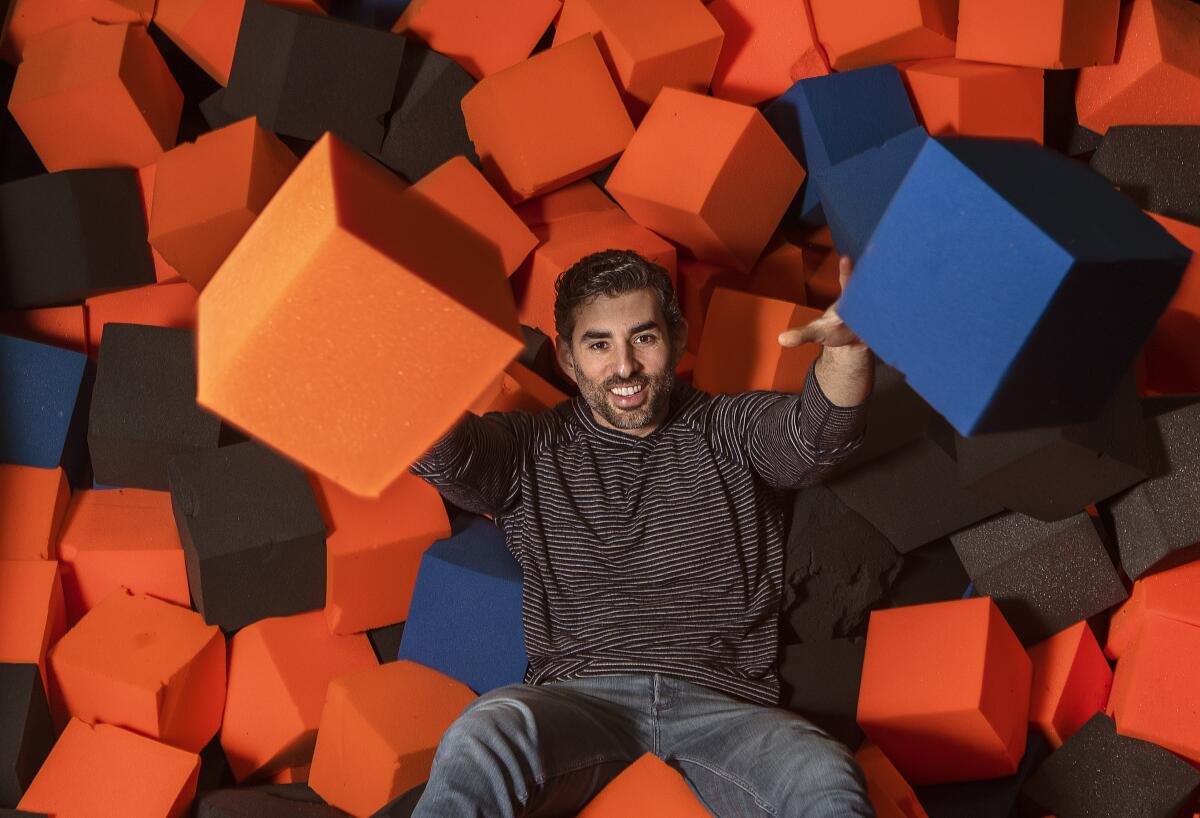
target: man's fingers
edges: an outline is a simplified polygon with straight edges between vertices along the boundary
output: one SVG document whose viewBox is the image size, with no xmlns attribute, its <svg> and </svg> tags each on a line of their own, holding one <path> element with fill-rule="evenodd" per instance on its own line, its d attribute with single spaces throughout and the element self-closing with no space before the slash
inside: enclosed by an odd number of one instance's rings
<svg viewBox="0 0 1200 818">
<path fill-rule="evenodd" d="M 819 319 L 803 327 L 786 330 L 779 335 L 779 343 L 785 347 L 793 347 L 817 341 L 823 336 L 824 328 Z"/>
<path fill-rule="evenodd" d="M 852 270 L 852 264 L 851 260 L 848 256 L 842 255 L 839 260 L 839 282 L 842 289 L 844 289 L 850 277 Z"/>
</svg>

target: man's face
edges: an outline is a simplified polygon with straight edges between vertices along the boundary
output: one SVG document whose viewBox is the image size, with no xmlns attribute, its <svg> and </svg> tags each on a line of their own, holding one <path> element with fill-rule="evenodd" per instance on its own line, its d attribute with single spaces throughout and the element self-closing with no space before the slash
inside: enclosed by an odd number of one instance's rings
<svg viewBox="0 0 1200 818">
<path fill-rule="evenodd" d="M 602 294 L 578 309 L 571 345 L 558 338 L 557 350 L 561 367 L 575 381 L 599 424 L 642 436 L 650 434 L 665 418 L 674 381 L 674 370 L 686 336 L 686 326 L 682 327 L 679 340 L 673 345 L 655 294 L 648 288 L 611 298 Z M 621 387 L 641 387 L 635 394 L 624 396 L 611 391 Z"/>
</svg>

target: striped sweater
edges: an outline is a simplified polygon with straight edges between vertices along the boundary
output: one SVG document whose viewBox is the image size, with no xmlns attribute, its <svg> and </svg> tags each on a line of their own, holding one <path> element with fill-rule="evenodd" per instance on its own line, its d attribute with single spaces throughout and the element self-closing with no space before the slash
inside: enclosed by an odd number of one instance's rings
<svg viewBox="0 0 1200 818">
<path fill-rule="evenodd" d="M 778 620 L 783 586 L 785 529 L 793 489 L 818 482 L 828 469 L 859 446 L 865 427 L 865 406 L 838 408 L 827 399 L 811 370 L 800 394 L 763 391 L 713 396 L 677 380 L 663 424 L 645 438 L 599 425 L 580 395 L 542 412 L 469 413 L 410 468 L 457 506 L 494 517 L 523 573 L 523 617 L 529 665 L 524 681 L 530 684 L 611 673 L 658 672 L 675 676 L 760 704 L 777 705 L 780 693 L 777 670 Z"/>
</svg>

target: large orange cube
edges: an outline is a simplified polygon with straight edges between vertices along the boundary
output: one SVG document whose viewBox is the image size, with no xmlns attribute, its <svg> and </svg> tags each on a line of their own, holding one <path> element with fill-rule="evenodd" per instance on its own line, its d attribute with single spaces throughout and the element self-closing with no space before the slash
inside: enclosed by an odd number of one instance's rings
<svg viewBox="0 0 1200 818">
<path fill-rule="evenodd" d="M 1032 669 L 1031 660 L 992 600 L 984 597 L 871 611 L 857 715 L 861 728 L 912 785 L 990 779 L 1014 774 L 1025 750 Z"/>
<path fill-rule="evenodd" d="M 805 172 L 759 111 L 752 107 L 671 88 L 664 87 L 613 170 L 606 187 L 634 220 L 688 249 L 699 260 L 747 272 L 753 267 L 804 179 Z"/>
<path fill-rule="evenodd" d="M 377 496 L 456 422 L 468 406 L 523 348 L 515 306 L 497 248 L 418 193 L 413 195 L 395 175 L 328 134 L 313 147 L 244 236 L 201 294 L 198 310 L 198 402 L 291 458 L 362 496 Z"/>
<path fill-rule="evenodd" d="M 722 267 L 682 258 L 678 263 L 676 293 L 681 312 L 688 324 L 688 334 L 687 349 L 695 354 L 699 351 L 704 323 L 712 296 L 718 287 L 746 290 L 748 283 L 747 276 Z"/>
<path fill-rule="evenodd" d="M 436 748 L 445 730 L 476 697 L 465 685 L 437 671 L 406 659 L 350 673 L 330 683 L 318 733 L 308 785 L 329 803 L 359 818 L 372 815 L 396 796 L 427 780 Z"/>
<path fill-rule="evenodd" d="M 586 34 L 534 56 L 482 80 L 462 98 L 462 109 L 469 135 L 482 162 L 485 175 L 509 202 L 518 202 L 568 184 L 602 168 L 625 148 L 633 134 L 633 125 L 594 38 Z"/>
<path fill-rule="evenodd" d="M 114 291 L 86 299 L 88 348 L 93 359 L 97 358 L 102 341 L 104 326 L 109 323 L 129 323 L 194 330 L 198 294 L 195 288 L 186 282 L 177 281 L 165 284 L 158 283 Z"/>
<path fill-rule="evenodd" d="M 114 592 L 79 621 L 50 651 L 49 663 L 64 706 L 71 716 L 93 724 L 99 722 L 117 725 L 193 753 L 202 749 L 219 729 L 224 704 L 226 676 L 225 639 L 218 627 L 205 625 L 201 615 L 189 609 L 121 589 Z"/>
<path fill-rule="evenodd" d="M 713 96 L 753 106 L 781 94 L 797 80 L 829 74 L 828 60 L 817 40 L 808 0 L 713 0 L 706 6 L 724 30 L 724 42 L 711 84 Z"/>
<path fill-rule="evenodd" d="M 1110 658 L 1120 659 L 1129 646 L 1135 642 L 1144 622 L 1149 618 L 1156 616 L 1183 622 L 1200 628 L 1200 561 L 1193 561 L 1170 569 L 1145 576 L 1135 581 L 1130 596 L 1111 617 L 1105 652 Z"/>
<path fill-rule="evenodd" d="M 0 560 L 52 560 L 56 558 L 56 545 L 60 528 L 70 497 L 70 489 L 62 467 L 47 468 L 10 464 L 0 464 Z"/>
<path fill-rule="evenodd" d="M 33 37 L 82 19 L 93 19 L 103 23 L 149 23 L 154 12 L 156 0 L 56 0 L 52 3 L 45 0 L 12 0 L 6 5 L 9 11 L 0 48 L 0 54 L 6 61 L 16 64 L 21 61 L 26 43 Z"/>
<path fill-rule="evenodd" d="M 654 816 L 658 818 L 705 818 L 711 814 L 698 799 L 680 773 L 649 751 L 633 762 L 598 793 L 578 814 L 578 818 L 623 818 L 636 815 Z"/>
<path fill-rule="evenodd" d="M 921 122 L 933 136 L 960 135 L 996 138 L 1023 138 L 1042 143 L 1044 128 L 1044 78 L 1042 69 L 969 61 L 953 58 L 936 58 L 898 66 Z"/>
<path fill-rule="evenodd" d="M 1091 717 L 1105 708 L 1112 684 L 1112 672 L 1087 622 L 1082 621 L 1029 648 L 1028 652 L 1033 664 L 1030 711 L 1030 722 L 1040 729 L 1055 750 L 1059 747 Z"/>
<path fill-rule="evenodd" d="M 309 764 L 329 683 L 342 675 L 379 664 L 366 635 L 338 636 L 330 634 L 320 610 L 291 616 L 266 618 L 243 628 L 232 637 L 229 658 L 229 677 L 220 742 L 236 779 L 261 778 L 291 768 Z"/>
<path fill-rule="evenodd" d="M 956 55 L 959 59 L 1049 69 L 1074 68 L 1112 63 L 1115 51 L 1120 0 L 1007 0 L 1001 4 L 994 0 L 959 0 Z"/>
<path fill-rule="evenodd" d="M 74 168 L 120 166 L 137 168 L 152 163 L 175 143 L 184 97 L 144 26 L 125 24 L 104 25 L 87 17 L 34 38 L 25 46 L 24 59 L 18 69 L 7 106 L 47 169 L 52 172 Z"/>
<path fill-rule="evenodd" d="M 0 561 L 0 662 L 37 664 L 41 672 L 43 688 L 52 693 L 46 658 L 49 651 L 60 639 L 66 630 L 66 621 L 59 565 L 56 561 L 33 560 Z"/>
<path fill-rule="evenodd" d="M 142 196 L 145 219 L 148 227 L 152 211 L 155 181 L 157 173 L 157 162 L 138 169 L 138 183 Z M 183 281 L 182 277 L 162 256 L 153 246 L 151 250 L 154 263 L 156 283 L 173 283 Z"/>
<path fill-rule="evenodd" d="M 955 55 L 959 0 L 810 0 L 818 39 L 835 71 L 846 71 L 885 63 Z"/>
</svg>

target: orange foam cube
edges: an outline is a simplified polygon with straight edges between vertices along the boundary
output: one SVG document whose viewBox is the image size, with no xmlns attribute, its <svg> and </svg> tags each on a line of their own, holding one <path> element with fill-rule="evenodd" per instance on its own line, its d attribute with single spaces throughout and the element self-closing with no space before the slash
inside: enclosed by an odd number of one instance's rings
<svg viewBox="0 0 1200 818">
<path fill-rule="evenodd" d="M 714 394 L 734 394 L 745 391 L 760 390 L 799 392 L 803 387 L 809 368 L 821 353 L 821 345 L 811 343 L 795 347 L 784 347 L 778 343 L 778 335 L 785 330 L 803 326 L 821 316 L 822 312 L 805 306 L 718 286 L 712 293 L 696 360 L 693 383 L 699 389 Z"/>
<path fill-rule="evenodd" d="M 461 105 L 468 133 L 482 162 L 485 175 L 507 200 L 515 203 L 573 182 L 605 166 L 629 144 L 634 128 L 593 36 L 584 34 L 483 79 L 463 97 Z"/>
<path fill-rule="evenodd" d="M 748 105 L 754 105 L 781 94 L 797 80 L 829 74 L 828 60 L 816 37 L 809 0 L 713 0 L 706 6 L 724 31 L 724 41 L 711 83 L 713 96 Z"/>
<path fill-rule="evenodd" d="M 153 21 L 177 46 L 221 85 L 227 85 L 246 0 L 158 0 Z M 326 13 L 327 0 L 265 0 L 271 4 L 322 15 Z"/>
<path fill-rule="evenodd" d="M 709 10 L 698 0 L 656 0 L 650 4 L 642 0 L 566 0 L 555 28 L 554 45 L 564 43 L 584 33 L 594 34 L 615 81 L 622 91 L 626 106 L 635 122 L 641 119 L 663 87 L 674 87 L 705 94 L 713 75 L 724 38 L 724 32 Z"/>
<path fill-rule="evenodd" d="M 334 634 L 350 634 L 407 620 L 421 556 L 432 542 L 450 536 L 451 530 L 445 508 L 435 488 L 406 471 L 376 499 L 358 497 L 323 477 L 310 473 L 310 481 L 327 526 L 326 626 Z"/>
<path fill-rule="evenodd" d="M 1112 672 L 1088 623 L 1082 621 L 1033 646 L 1028 651 L 1033 667 L 1029 721 L 1042 731 L 1053 749 L 1057 749 L 1091 717 L 1105 708 L 1112 684 Z"/>
<path fill-rule="evenodd" d="M 138 181 L 143 203 L 143 210 L 147 225 L 149 225 L 153 206 L 153 198 L 155 181 L 157 173 L 157 162 L 138 169 Z M 155 269 L 156 283 L 171 283 L 183 281 L 183 277 L 162 256 L 157 250 L 151 247 L 151 251 Z"/>
<path fill-rule="evenodd" d="M 857 713 L 858 724 L 911 784 L 917 785 L 996 778 L 1014 774 L 1025 749 L 1032 671 L 1031 661 L 993 601 L 983 597 L 871 611 Z"/>
<path fill-rule="evenodd" d="M 1170 569 L 1142 577 L 1134 582 L 1130 597 L 1111 616 L 1105 652 L 1110 658 L 1120 659 L 1124 652 L 1136 639 L 1142 625 L 1149 617 L 1158 616 L 1200 627 L 1200 561 L 1193 561 Z"/>
<path fill-rule="evenodd" d="M 606 187 L 634 220 L 688 249 L 699 260 L 746 272 L 753 267 L 804 179 L 805 172 L 759 111 L 752 107 L 670 88 L 663 89 L 613 170 Z"/>
<path fill-rule="evenodd" d="M 68 623 L 73 624 L 117 589 L 124 588 L 138 594 L 145 594 L 185 607 L 191 604 L 183 551 L 172 511 L 170 493 L 163 491 L 124 488 L 100 490 L 79 490 L 71 497 L 58 546 Z"/>
<path fill-rule="evenodd" d="M 550 409 L 569 397 L 538 374 L 514 360 L 486 392 L 470 407 L 470 411 L 480 415 L 490 411 L 504 412 L 525 411 L 535 413 Z"/>
<path fill-rule="evenodd" d="M 418 38 L 434 49 L 454 59 L 477 79 L 496 73 L 526 59 L 561 9 L 561 0 L 507 0 L 503 4 L 491 0 L 412 0 L 391 30 Z"/>
<path fill-rule="evenodd" d="M 1075 68 L 1111 63 L 1114 57 L 1120 0 L 1009 0 L 1003 4 L 991 0 L 959 0 L 956 54 L 958 59 L 1051 69 Z"/>
<path fill-rule="evenodd" d="M 49 664 L 67 713 L 90 724 L 101 722 L 116 725 L 191 752 L 199 752 L 216 733 L 221 723 L 226 681 L 225 639 L 218 627 L 205 625 L 200 613 L 124 589 L 114 592 L 89 611 L 50 651 Z"/>
<path fill-rule="evenodd" d="M 808 296 L 806 282 L 809 273 L 808 258 L 803 247 L 786 240 L 773 240 L 750 272 L 745 289 L 756 294 L 799 304 L 807 304 Z"/>
<path fill-rule="evenodd" d="M 697 798 L 681 774 L 648 751 L 633 762 L 603 788 L 578 814 L 578 818 L 623 818 L 634 815 L 652 815 L 658 818 L 705 818 L 711 814 Z"/>
<path fill-rule="evenodd" d="M 1030 139 L 1042 144 L 1044 131 L 1044 78 L 1042 69 L 966 61 L 955 58 L 936 58 L 901 65 L 901 74 L 921 122 L 931 134 L 938 136 L 951 135 Z"/>
<path fill-rule="evenodd" d="M 427 780 L 436 748 L 444 732 L 476 697 L 467 686 L 439 672 L 406 659 L 343 675 L 329 684 L 309 777 L 309 786 L 329 803 L 359 818 L 370 816 L 396 796 Z"/>
<path fill-rule="evenodd" d="M 59 566 L 56 561 L 32 560 L 0 560 L 0 662 L 37 664 L 41 672 L 43 687 L 46 691 L 52 691 L 46 660 L 48 652 L 60 639 L 66 631 L 66 620 Z"/>
<path fill-rule="evenodd" d="M 805 245 L 803 249 L 806 268 L 805 288 L 807 304 L 815 308 L 825 309 L 834 304 L 841 294 L 840 269 L 840 254 L 835 250 Z"/>
<path fill-rule="evenodd" d="M 61 525 L 70 499 L 70 488 L 62 467 L 46 468 L 12 464 L 0 464 L 0 561 L 17 560 L 53 560 L 57 558 L 57 542 Z"/>
<path fill-rule="evenodd" d="M 87 354 L 86 316 L 82 305 L 0 311 L 0 334 L 10 335 Z"/>
<path fill-rule="evenodd" d="M 259 778 L 310 763 L 328 685 L 341 675 L 379 664 L 366 635 L 337 636 L 330 633 L 321 610 L 291 616 L 266 618 L 243 628 L 231 638 L 228 686 L 220 742 L 237 781 Z"/>
<path fill-rule="evenodd" d="M 1200 670 L 1200 627 L 1163 616 L 1151 615 L 1146 617 L 1136 635 L 1117 662 L 1107 711 L 1115 720 L 1118 734 L 1151 742 L 1179 754 L 1195 765 L 1200 765 L 1200 687 L 1196 683 Z"/>
<path fill-rule="evenodd" d="M 421 178 L 412 188 L 476 231 L 486 240 L 494 244 L 501 255 L 506 275 L 511 275 L 539 242 L 534 235 L 469 160 L 462 156 L 456 156 Z"/>
<path fill-rule="evenodd" d="M 410 193 L 396 176 L 328 133 L 310 150 L 201 293 L 198 309 L 198 403 L 306 466 L 362 496 L 377 496 L 460 418 L 462 412 L 523 347 L 515 306 L 496 247 L 420 195 Z M 270 399 L 261 387 L 270 382 Z"/>
<path fill-rule="evenodd" d="M 633 249 L 651 261 L 664 267 L 674 284 L 676 268 L 676 252 L 673 246 L 649 230 L 636 223 L 617 207 L 560 220 L 533 229 L 541 244 L 511 280 L 521 323 L 540 329 L 551 338 L 557 337 L 554 319 L 555 281 L 561 273 L 588 254 L 612 248 Z"/>
<path fill-rule="evenodd" d="M 927 818 L 927 814 L 918 799 L 912 788 L 886 756 L 877 746 L 867 740 L 854 755 L 863 770 L 867 783 L 868 796 L 879 818 Z"/>
<path fill-rule="evenodd" d="M 154 284 L 120 290 L 85 299 L 87 317 L 88 347 L 93 359 L 98 357 L 105 325 L 109 323 L 131 323 L 164 327 L 194 329 L 198 296 L 196 289 L 185 281 L 164 284 Z"/>
<path fill-rule="evenodd" d="M 1187 0 L 1133 0 L 1121 7 L 1115 64 L 1082 67 L 1076 87 L 1075 98 L 1079 124 L 1102 135 L 1113 125 L 1130 124 L 1186 125 L 1200 122 L 1200 49 L 1195 45 L 1200 38 L 1200 6 Z"/>
<path fill-rule="evenodd" d="M 149 242 L 197 290 L 202 290 L 235 245 L 295 167 L 299 161 L 275 134 L 261 127 L 254 116 L 200 136 L 195 143 L 183 144 L 167 152 L 157 163 L 154 198 L 149 225 Z"/>
<path fill-rule="evenodd" d="M 1157 392 L 1171 394 L 1200 392 L 1200 227 L 1153 213 L 1146 214 L 1160 223 L 1173 237 L 1193 251 L 1192 259 L 1185 270 L 1179 287 L 1143 348 L 1146 382 L 1149 388 Z"/>
<path fill-rule="evenodd" d="M 184 97 L 144 26 L 125 24 L 102 24 L 87 17 L 36 37 L 27 42 L 8 103 L 9 109 L 46 168 L 52 172 L 74 168 L 120 166 L 137 168 L 153 162 L 175 142 Z"/>
<path fill-rule="evenodd" d="M 561 188 L 549 192 L 529 200 L 517 206 L 513 211 L 530 229 L 577 215 L 594 212 L 617 209 L 617 205 L 591 180 L 585 178 Z"/>
<path fill-rule="evenodd" d="M 833 70 L 846 71 L 880 64 L 927 58 L 954 56 L 959 0 L 810 0 L 817 35 Z"/>
<path fill-rule="evenodd" d="M 679 259 L 678 265 L 676 293 L 681 312 L 688 324 L 687 350 L 698 353 L 706 316 L 713 293 L 718 287 L 746 290 L 749 282 L 746 276 L 723 267 L 687 259 Z"/>
<path fill-rule="evenodd" d="M 79 20 L 94 20 L 104 23 L 149 23 L 153 14 L 156 0 L 56 0 L 52 3 L 45 0 L 12 0 L 6 5 L 9 11 L 0 48 L 0 55 L 7 61 L 15 64 L 21 61 L 26 43 L 36 36 Z"/>
<path fill-rule="evenodd" d="M 77 719 L 71 719 L 16 807 L 23 811 L 44 813 L 60 818 L 179 818 L 186 814 L 196 792 L 200 766 L 199 754 L 175 748 L 117 727 L 105 724 L 91 725 Z"/>
</svg>

